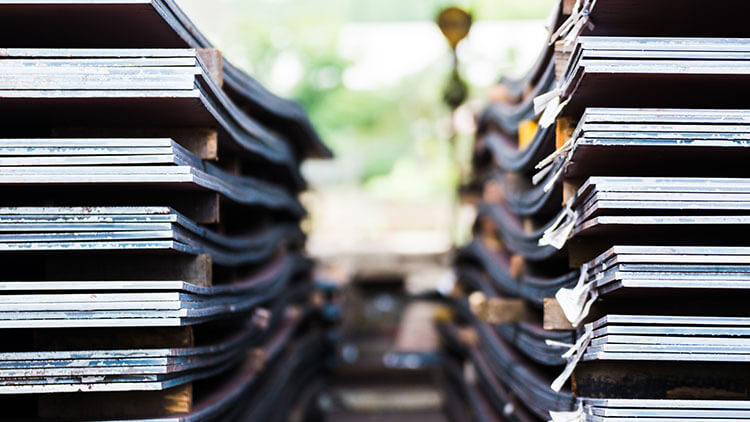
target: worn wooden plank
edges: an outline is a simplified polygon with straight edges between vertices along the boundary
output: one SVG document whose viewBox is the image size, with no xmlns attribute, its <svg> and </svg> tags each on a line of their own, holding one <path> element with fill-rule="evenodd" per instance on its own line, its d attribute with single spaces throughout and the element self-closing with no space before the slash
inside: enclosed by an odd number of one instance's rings
<svg viewBox="0 0 750 422">
<path fill-rule="evenodd" d="M 532 233 L 536 230 L 537 226 L 537 225 L 533 217 L 528 216 L 524 217 L 523 217 L 522 221 L 523 227 L 524 232 L 528 234 Z"/>
<path fill-rule="evenodd" d="M 100 393 L 81 393 L 42 395 L 38 398 L 38 415 L 42 418 L 59 418 L 63 420 L 120 419 L 162 417 L 177 414 L 191 412 L 193 403 L 193 384 L 186 384 L 161 391 L 147 391 Z"/>
<path fill-rule="evenodd" d="M 571 198 L 575 197 L 579 189 L 585 181 L 581 179 L 567 179 L 563 181 L 563 197 L 562 201 L 563 205 L 567 203 Z"/>
<path fill-rule="evenodd" d="M 495 297 L 487 298 L 482 292 L 474 292 L 469 297 L 469 304 L 472 311 L 479 319 L 490 324 L 513 323 L 524 321 L 530 321 L 534 320 L 534 312 L 523 299 L 515 298 L 505 298 Z"/>
<path fill-rule="evenodd" d="M 555 77 L 556 81 L 561 81 L 564 72 L 570 59 L 571 51 L 564 47 L 565 41 L 556 41 L 554 45 L 554 55 Z"/>
<path fill-rule="evenodd" d="M 519 254 L 513 254 L 510 259 L 510 268 L 509 272 L 511 276 L 515 279 L 519 279 L 522 273 L 524 266 L 524 257 Z"/>
<path fill-rule="evenodd" d="M 562 0 L 562 14 L 564 15 L 568 15 L 572 14 L 574 6 L 576 2 L 576 0 Z"/>
<path fill-rule="evenodd" d="M 215 48 L 200 48 L 196 50 L 201 60 L 208 70 L 209 74 L 216 83 L 221 87 L 223 86 L 223 57 L 221 51 Z"/>
<path fill-rule="evenodd" d="M 557 119 L 556 130 L 556 149 L 560 149 L 569 140 L 573 133 L 576 127 L 576 123 L 570 118 L 566 117 L 562 117 Z"/>
<path fill-rule="evenodd" d="M 500 203 L 504 200 L 503 189 L 499 182 L 495 180 L 489 180 L 484 184 L 483 197 L 484 202 L 496 203 Z"/>
<path fill-rule="evenodd" d="M 193 385 L 188 383 L 161 391 L 142 391 L 87 393 L 40 395 L 37 401 L 37 411 L 40 418 L 61 418 L 66 420 L 113 419 L 160 417 L 190 412 L 193 406 Z M 134 348 L 166 348 L 191 347 L 195 345 L 194 327 L 175 327 L 153 328 L 144 328 L 35 330 L 33 334 L 35 350 L 76 350 Z"/>
<path fill-rule="evenodd" d="M 545 298 L 543 306 L 543 328 L 546 330 L 570 330 L 575 329 L 565 316 L 559 303 L 555 298 Z"/>
</svg>

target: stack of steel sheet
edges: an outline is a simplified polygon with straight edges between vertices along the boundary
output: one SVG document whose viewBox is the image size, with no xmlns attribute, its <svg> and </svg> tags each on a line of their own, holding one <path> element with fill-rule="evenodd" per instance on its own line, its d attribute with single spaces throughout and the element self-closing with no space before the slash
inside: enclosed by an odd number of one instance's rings
<svg viewBox="0 0 750 422">
<path fill-rule="evenodd" d="M 6 409 L 0 420 L 282 420 L 304 391 L 301 381 L 313 384 L 325 371 L 332 348 L 333 290 L 314 280 L 312 263 L 304 254 L 305 237 L 299 225 L 306 212 L 296 197 L 305 184 L 298 167 L 306 157 L 329 155 L 298 105 L 274 96 L 222 58 L 171 1 L 0 1 L 0 30 L 8 40 L 0 54 L 0 116 L 4 130 L 0 144 L 0 264 L 5 269 L 0 284 L 0 400 Z"/>
<path fill-rule="evenodd" d="M 196 50 L 184 49 L 4 49 L 0 67 L 0 96 L 3 100 L 2 110 L 12 116 L 24 117 L 29 113 L 40 115 L 48 113 L 57 125 L 69 125 L 75 121 L 72 115 L 87 112 L 108 116 L 99 120 L 101 125 L 115 120 L 119 123 L 131 122 L 136 119 L 158 120 L 159 125 L 174 125 L 220 127 L 228 136 L 221 136 L 221 146 L 248 154 L 256 154 L 273 164 L 287 168 L 297 176 L 296 162 L 290 145 L 271 128 L 264 127 L 247 114 L 224 93 L 213 78 Z"/>
<path fill-rule="evenodd" d="M 530 75 L 518 81 L 501 80 L 501 96 L 480 115 L 475 147 L 473 187 L 481 187 L 473 240 L 457 252 L 455 264 L 458 286 L 450 297 L 456 318 L 439 323 L 448 352 L 474 369 L 477 376 L 464 376 L 463 399 L 480 414 L 482 398 L 502 420 L 607 421 L 745 420 L 747 357 L 748 241 L 750 217 L 745 166 L 750 136 L 745 98 L 750 91 L 748 39 L 749 32 L 735 14 L 750 11 L 750 5 L 732 0 L 709 11 L 698 2 L 597 0 L 563 1 L 552 14 L 549 42 Z"/>
<path fill-rule="evenodd" d="M 553 296 L 559 289 L 575 283 L 579 276 L 568 269 L 565 252 L 548 245 L 540 246 L 539 241 L 554 223 L 540 223 L 554 218 L 561 209 L 562 190 L 558 185 L 548 189 L 534 185 L 533 177 L 537 163 L 555 150 L 555 127 L 537 127 L 533 98 L 554 87 L 555 74 L 554 49 L 548 44 L 526 77 L 518 81 L 503 79 L 497 89 L 509 94 L 489 106 L 480 114 L 474 153 L 474 184 L 482 188 L 473 240 L 456 252 L 455 265 L 459 293 L 450 299 L 455 316 L 453 320 L 440 322 L 439 328 L 448 354 L 470 368 L 471 377 L 451 369 L 451 360 L 447 358 L 446 371 L 450 387 L 449 395 L 463 401 L 475 420 L 535 421 L 548 418 L 550 411 L 573 411 L 577 405 L 570 391 L 554 391 L 550 386 L 555 374 L 567 361 L 560 356 L 575 339 L 574 333 L 545 331 L 542 327 L 541 308 L 545 297 Z M 558 11 L 552 15 L 553 24 L 559 24 L 563 17 Z"/>
<path fill-rule="evenodd" d="M 581 413 L 577 420 L 584 422 L 607 422 L 645 420 L 657 422 L 677 421 L 684 422 L 699 420 L 709 422 L 736 421 L 742 421 L 750 419 L 750 402 L 730 400 L 663 400 L 601 399 L 584 399 Z"/>
<path fill-rule="evenodd" d="M 290 223 L 272 226 L 254 233 L 232 236 L 221 234 L 202 227 L 168 207 L 97 207 L 93 208 L 61 207 L 0 208 L 0 251 L 39 251 L 145 249 L 160 249 L 192 254 L 210 254 L 215 263 L 225 265 L 237 265 L 258 263 L 272 257 L 281 246 L 294 246 L 302 241 L 301 229 Z"/>
<path fill-rule="evenodd" d="M 600 395 L 612 397 L 626 395 L 632 398 L 665 399 L 675 396 L 686 396 L 674 389 L 697 390 L 710 386 L 715 390 L 712 394 L 745 398 L 744 388 L 737 387 L 744 382 L 748 360 L 748 318 L 736 317 L 712 317 L 609 314 L 594 322 L 585 325 L 576 345 L 576 351 L 572 361 L 578 363 L 574 374 L 577 393 L 584 397 L 596 397 Z M 562 383 L 572 368 L 571 364 L 556 383 Z M 685 364 L 690 365 L 689 375 L 685 371 Z"/>
<path fill-rule="evenodd" d="M 750 343 L 748 326 L 750 319 L 737 317 L 695 317 L 639 315 L 619 315 L 611 314 L 585 326 L 585 331 L 591 332 L 588 346 L 582 349 L 582 361 L 621 360 L 686 361 L 707 361 L 746 362 L 750 357 L 747 350 Z"/>
<path fill-rule="evenodd" d="M 580 37 L 576 41 L 570 54 L 570 59 L 556 88 L 538 98 L 537 103 L 549 101 L 541 121 L 542 126 L 549 125 L 557 114 L 577 119 L 587 107 L 604 107 L 715 108 L 741 108 L 745 103 L 736 96 L 726 96 L 726 91 L 730 90 L 740 97 L 750 89 L 747 76 L 750 69 L 748 58 L 748 45 L 746 39 L 628 37 Z"/>
<path fill-rule="evenodd" d="M 672 289 L 674 294 L 687 293 L 696 289 L 703 294 L 713 291 L 730 291 L 734 294 L 747 293 L 743 291 L 746 286 L 750 260 L 750 248 L 745 247 L 655 246 L 615 246 L 588 263 L 586 275 L 582 280 L 597 291 L 597 296 L 610 295 L 644 296 L 649 294 L 649 289 Z"/>
<path fill-rule="evenodd" d="M 659 174 L 675 176 L 721 175 L 726 176 L 742 176 L 741 167 L 750 152 L 750 112 L 743 110 L 674 109 L 586 108 L 568 142 L 544 163 L 542 172 L 549 166 L 557 167 L 560 160 L 564 162 L 563 176 L 569 180 L 595 175 L 630 175 L 636 170 L 640 176 Z"/>
<path fill-rule="evenodd" d="M 556 420 L 625 420 L 641 418 L 664 420 L 741 418 L 747 392 L 735 387 L 747 371 L 743 341 L 747 314 L 743 304 L 749 291 L 744 280 L 748 253 L 745 235 L 750 216 L 746 202 L 744 162 L 748 137 L 745 105 L 728 91 L 741 95 L 748 90 L 747 39 L 722 37 L 747 35 L 740 26 L 730 27 L 700 20 L 693 31 L 666 12 L 661 26 L 649 17 L 638 18 L 636 3 L 627 11 L 616 0 L 582 2 L 570 21 L 574 27 L 557 46 L 557 53 L 568 61 L 554 89 L 537 99 L 543 126 L 555 121 L 566 130 L 557 137 L 558 150 L 539 164 L 536 179 L 563 186 L 565 207 L 541 238 L 539 243 L 566 250 L 572 267 L 580 266 L 578 282 L 560 289 L 544 311 L 551 328 L 580 327 L 564 356 L 568 363 L 552 387 L 559 389 L 572 376 L 575 395 L 581 399 L 577 412 L 551 415 Z M 741 13 L 744 5 L 728 4 L 722 13 Z M 599 28 L 595 16 L 611 28 Z M 613 18 L 618 7 L 624 13 L 622 18 Z M 730 403 L 714 401 L 729 398 L 739 401 Z M 665 399 L 701 399 L 685 402 Z M 617 400 L 632 399 L 627 406 Z"/>
<path fill-rule="evenodd" d="M 545 231 L 539 238 L 539 244 L 561 248 L 570 237 L 578 240 L 577 249 L 586 249 L 581 255 L 592 257 L 599 253 L 601 246 L 584 244 L 586 240 L 605 238 L 609 244 L 604 243 L 605 247 L 620 243 L 662 244 L 666 238 L 674 245 L 683 243 L 697 245 L 744 245 L 740 239 L 731 239 L 730 235 L 744 233 L 749 222 L 747 195 L 750 179 L 730 178 L 707 178 L 615 177 L 590 177 L 581 186 L 574 197 L 569 200 L 564 210 L 545 227 Z"/>
<path fill-rule="evenodd" d="M 100 0 L 72 1 L 67 0 L 31 1 L 3 0 L 0 4 L 0 32 L 5 42 L 3 47 L 76 48 L 200 49 L 212 49 L 212 44 L 198 30 L 174 0 Z M 232 100 L 235 105 L 244 110 L 262 126 L 269 125 L 282 134 L 298 158 L 306 156 L 328 157 L 332 154 L 321 141 L 312 127 L 303 109 L 296 103 L 273 95 L 250 76 L 219 56 L 214 73 L 223 76 L 218 82 L 223 82 L 223 90 Z"/>
</svg>

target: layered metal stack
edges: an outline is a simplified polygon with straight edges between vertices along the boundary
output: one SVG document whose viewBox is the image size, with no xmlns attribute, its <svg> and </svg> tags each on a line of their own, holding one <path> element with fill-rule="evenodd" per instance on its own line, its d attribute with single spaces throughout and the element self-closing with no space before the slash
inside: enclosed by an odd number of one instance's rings
<svg viewBox="0 0 750 422">
<path fill-rule="evenodd" d="M 539 246 L 540 239 L 561 208 L 562 187 L 545 181 L 534 185 L 535 165 L 555 150 L 556 127 L 539 127 L 533 99 L 555 87 L 555 50 L 552 45 L 544 49 L 530 72 L 520 80 L 503 79 L 494 91 L 494 101 L 480 114 L 473 159 L 474 175 L 472 185 L 481 187 L 473 240 L 458 250 L 454 264 L 458 282 L 450 298 L 454 312 L 453 319 L 438 324 L 448 355 L 446 370 L 453 382 L 448 396 L 461 403 L 468 413 L 454 415 L 454 419 L 527 421 L 546 420 L 550 411 L 571 411 L 575 409 L 575 399 L 569 391 L 555 391 L 549 386 L 566 361 L 560 356 L 565 349 L 559 345 L 575 342 L 571 331 L 555 332 L 545 331 L 542 326 L 542 307 L 544 298 L 553 296 L 558 289 L 574 283 L 577 277 L 568 268 L 565 252 L 548 245 Z M 552 15 L 551 24 L 558 27 L 564 17 L 559 10 Z"/>
<path fill-rule="evenodd" d="M 455 266 L 459 282 L 452 298 L 457 315 L 452 322 L 441 324 L 450 351 L 477 375 L 463 378 L 467 404 L 483 402 L 496 413 L 475 413 L 490 420 L 623 421 L 642 418 L 655 421 L 702 420 L 746 420 L 748 413 L 747 299 L 750 295 L 748 233 L 750 217 L 746 161 L 750 137 L 746 96 L 750 91 L 750 40 L 739 16 L 749 9 L 744 2 L 728 1 L 707 9 L 702 2 L 593 0 L 560 3 L 551 20 L 550 42 L 542 55 L 551 79 L 519 90 L 506 80 L 502 93 L 527 92 L 519 106 L 510 104 L 517 96 L 507 95 L 481 115 L 475 150 L 475 185 L 483 186 L 474 240 L 458 252 Z M 531 81 L 543 66 L 537 66 L 526 80 Z"/>
<path fill-rule="evenodd" d="M 0 56 L 0 104 L 3 133 L 0 148 L 0 257 L 3 268 L 0 299 L 0 399 L 4 420 L 284 420 L 324 371 L 333 341 L 331 290 L 314 280 L 313 264 L 304 254 L 305 237 L 299 225 L 306 212 L 296 197 L 305 186 L 298 167 L 304 158 L 330 156 L 297 104 L 275 97 L 220 57 L 172 1 L 4 1 L 0 2 L 0 33 L 5 41 Z"/>
</svg>

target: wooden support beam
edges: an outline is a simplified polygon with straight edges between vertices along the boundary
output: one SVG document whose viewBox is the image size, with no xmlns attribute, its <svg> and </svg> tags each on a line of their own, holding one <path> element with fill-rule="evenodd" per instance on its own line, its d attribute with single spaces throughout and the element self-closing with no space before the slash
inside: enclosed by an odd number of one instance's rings
<svg viewBox="0 0 750 422">
<path fill-rule="evenodd" d="M 554 298 L 544 298 L 543 309 L 543 328 L 546 330 L 573 330 L 575 329 L 565 316 L 559 302 Z"/>
<path fill-rule="evenodd" d="M 160 391 L 96 392 L 98 393 L 83 392 L 66 394 L 39 395 L 37 402 L 37 413 L 39 417 L 67 420 L 121 419 L 162 417 L 190 412 L 193 406 L 193 387 L 190 382 L 182 385 Z M 34 330 L 35 350 L 77 350 L 139 348 L 166 348 L 191 347 L 195 345 L 193 327 L 139 327 L 132 328 L 57 329 L 51 330 Z"/>
<path fill-rule="evenodd" d="M 516 101 L 511 95 L 506 85 L 498 83 L 498 84 L 493 85 L 488 89 L 487 96 L 489 102 L 498 103 L 512 103 Z"/>
<path fill-rule="evenodd" d="M 458 335 L 459 341 L 464 344 L 470 346 L 474 346 L 478 343 L 479 339 L 478 335 L 475 329 L 469 326 L 463 327 L 458 327 Z"/>
<path fill-rule="evenodd" d="M 218 49 L 212 48 L 199 48 L 197 51 L 199 57 L 208 70 L 209 74 L 221 88 L 223 85 L 223 59 L 222 54 Z"/>
<path fill-rule="evenodd" d="M 515 279 L 519 279 L 523 271 L 524 265 L 524 257 L 519 254 L 513 254 L 510 259 L 509 271 L 511 276 Z"/>
<path fill-rule="evenodd" d="M 497 238 L 497 236 L 493 234 L 483 234 L 479 239 L 483 246 L 489 250 L 494 251 L 498 251 L 503 248 L 503 244 L 501 240 Z"/>
<path fill-rule="evenodd" d="M 436 308 L 433 317 L 434 321 L 438 323 L 447 323 L 453 321 L 454 317 L 454 310 L 449 306 L 440 305 Z M 454 286 L 454 289 L 460 289 L 459 285 L 457 282 Z"/>
<path fill-rule="evenodd" d="M 546 330 L 575 330 L 576 328 L 569 322 L 556 298 L 544 298 L 543 309 L 543 328 Z M 595 321 L 613 310 L 608 303 L 597 301 L 591 307 L 587 315 L 579 325 L 579 328 L 587 323 Z M 619 313 L 626 314 L 633 309 L 632 305 L 626 308 L 613 308 L 621 311 Z"/>
<path fill-rule="evenodd" d="M 193 385 L 189 383 L 161 391 L 140 391 L 95 393 L 45 394 L 39 395 L 37 404 L 39 417 L 60 420 L 139 419 L 161 417 L 191 412 L 193 403 Z"/>
<path fill-rule="evenodd" d="M 483 197 L 483 201 L 491 203 L 501 203 L 504 199 L 503 190 L 498 181 L 494 180 L 489 180 L 484 184 Z"/>
<path fill-rule="evenodd" d="M 220 212 L 221 198 L 219 194 L 212 192 L 197 192 L 186 195 L 177 195 L 169 201 L 166 201 L 161 204 L 169 204 L 187 217 L 197 223 L 204 224 L 216 224 L 220 223 Z"/>
<path fill-rule="evenodd" d="M 472 312 L 481 320 L 490 324 L 515 323 L 525 321 L 532 321 L 535 319 L 534 312 L 523 299 L 515 298 L 503 298 L 497 297 L 487 298 L 482 292 L 474 292 L 469 297 L 469 304 Z"/>
<path fill-rule="evenodd" d="M 529 97 L 534 91 L 535 87 L 535 85 L 530 84 L 532 83 L 527 82 L 524 86 L 523 92 L 522 101 Z"/>
<path fill-rule="evenodd" d="M 576 0 L 561 0 L 563 1 L 562 6 L 562 14 L 565 15 L 571 15 L 573 11 L 573 8 L 576 2 Z"/>
<path fill-rule="evenodd" d="M 502 246 L 502 241 L 498 238 L 496 228 L 494 223 L 491 218 L 486 216 L 479 219 L 479 224 L 480 226 L 478 236 L 474 236 L 479 238 L 480 242 L 487 248 L 494 251 L 499 250 Z"/>
<path fill-rule="evenodd" d="M 533 321 L 535 317 L 534 313 L 525 300 L 517 298 L 490 298 L 487 302 L 487 322 L 492 324 L 509 323 L 526 322 Z"/>
<path fill-rule="evenodd" d="M 185 128 L 181 129 L 174 129 L 170 131 L 174 140 L 202 159 L 215 161 L 218 160 L 218 134 L 217 130 L 209 128 Z"/>
<path fill-rule="evenodd" d="M 522 221 L 524 232 L 528 234 L 532 233 L 536 230 L 537 226 L 536 222 L 533 218 L 529 216 L 524 216 L 526 217 L 523 217 Z"/>
<path fill-rule="evenodd" d="M 566 204 L 571 198 L 575 197 L 578 191 L 585 181 L 581 179 L 567 179 L 563 181 L 563 192 L 562 205 Z"/>
<path fill-rule="evenodd" d="M 554 45 L 554 55 L 555 77 L 556 81 L 560 82 L 567 67 L 572 52 L 564 47 L 565 42 L 561 40 L 562 41 L 556 41 Z"/>
<path fill-rule="evenodd" d="M 571 118 L 566 117 L 562 117 L 557 119 L 556 132 L 556 149 L 560 149 L 570 138 L 575 130 L 576 124 Z"/>
</svg>

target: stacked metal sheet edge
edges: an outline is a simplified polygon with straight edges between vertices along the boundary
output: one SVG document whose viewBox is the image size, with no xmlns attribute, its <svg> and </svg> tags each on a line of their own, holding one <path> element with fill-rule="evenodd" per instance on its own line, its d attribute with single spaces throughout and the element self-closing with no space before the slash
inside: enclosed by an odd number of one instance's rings
<svg viewBox="0 0 750 422">
<path fill-rule="evenodd" d="M 0 263 L 4 270 L 0 284 L 0 397 L 4 410 L 0 420 L 44 421 L 123 420 L 176 421 L 283 420 L 302 391 L 298 382 L 315 383 L 326 371 L 335 336 L 334 288 L 315 279 L 312 261 L 306 257 L 300 221 L 306 214 L 296 195 L 306 186 L 298 168 L 305 157 L 329 155 L 298 104 L 276 97 L 220 56 L 173 1 L 112 0 L 63 1 L 0 1 L 0 25 L 7 41 L 0 52 L 0 115 L 5 131 L 0 140 Z"/>
<path fill-rule="evenodd" d="M 526 77 L 516 80 L 502 79 L 493 103 L 480 116 L 474 152 L 473 198 L 478 210 L 473 239 L 455 254 L 456 287 L 446 296 L 453 305 L 453 318 L 438 322 L 448 356 L 464 367 L 464 374 L 454 374 L 454 382 L 466 384 L 461 394 L 476 420 L 618 421 L 748 420 L 750 397 L 744 387 L 748 372 L 747 335 L 748 264 L 750 260 L 747 157 L 750 134 L 746 98 L 750 85 L 747 69 L 748 38 L 750 31 L 729 16 L 749 11 L 750 5 L 731 1 L 708 10 L 700 2 L 584 0 L 559 2 L 549 21 L 550 37 L 538 61 Z M 518 126 L 524 119 L 538 123 L 535 135 L 520 139 Z M 701 18 L 702 14 L 727 16 L 722 21 Z"/>
</svg>

